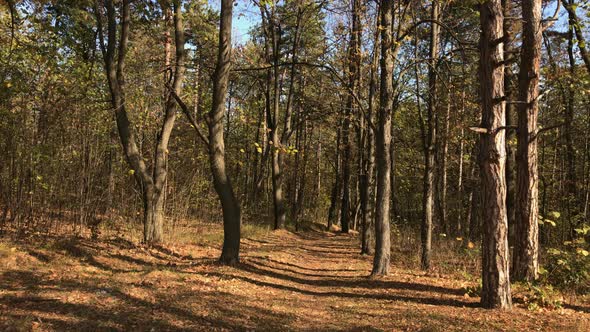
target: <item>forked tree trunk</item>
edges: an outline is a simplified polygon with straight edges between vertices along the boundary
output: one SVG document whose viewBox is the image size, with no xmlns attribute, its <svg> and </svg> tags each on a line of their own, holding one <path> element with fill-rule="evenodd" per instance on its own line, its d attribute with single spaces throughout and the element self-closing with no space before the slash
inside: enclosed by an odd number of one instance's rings
<svg viewBox="0 0 590 332">
<path fill-rule="evenodd" d="M 99 41 L 105 64 L 105 69 L 111 97 L 111 105 L 114 110 L 118 132 L 126 159 L 143 191 L 144 219 L 144 242 L 150 244 L 161 242 L 164 215 L 163 202 L 167 173 L 167 153 L 169 139 L 174 126 L 176 112 L 174 99 L 170 93 L 167 97 L 164 118 L 155 149 L 154 165 L 151 175 L 137 143 L 136 134 L 133 126 L 128 117 L 125 96 L 125 60 L 128 44 L 130 19 L 130 1 L 122 0 L 119 21 L 114 1 L 105 1 L 107 25 L 106 36 L 103 27 L 103 10 L 96 2 L 95 7 Z M 174 19 L 176 58 L 172 88 L 173 92 L 178 95 L 181 89 L 184 76 L 184 32 L 181 6 L 179 1 L 162 2 L 164 12 L 169 11 L 170 6 L 174 6 Z M 120 32 L 116 32 L 120 24 Z"/>
<path fill-rule="evenodd" d="M 218 195 L 222 206 L 224 230 L 224 239 L 220 262 L 229 265 L 233 265 L 239 262 L 241 215 L 239 202 L 235 196 L 225 165 L 225 152 L 223 123 L 225 110 L 225 98 L 227 93 L 231 62 L 231 54 L 232 46 L 231 42 L 232 20 L 233 0 L 222 0 L 217 61 L 213 79 L 213 92 L 212 107 L 209 117 L 209 157 L 215 189 Z"/>
<path fill-rule="evenodd" d="M 542 34 L 541 27 L 542 5 L 541 0 L 522 0 L 523 28 L 523 38 L 519 79 L 519 100 L 525 103 L 519 104 L 518 125 L 518 144 L 517 155 L 518 167 L 517 177 L 516 240 L 514 244 L 513 263 L 513 279 L 532 281 L 538 278 L 538 252 L 539 248 L 538 239 L 538 180 L 537 157 L 537 127 L 540 69 Z"/>
<path fill-rule="evenodd" d="M 481 127 L 487 131 L 480 136 L 480 154 L 479 158 L 481 183 L 483 219 L 482 268 L 482 291 L 481 302 L 483 307 L 508 309 L 512 307 L 509 271 L 509 255 L 507 233 L 506 190 L 505 167 L 506 159 L 505 136 L 505 109 L 504 90 L 503 22 L 504 18 L 500 0 L 489 0 L 480 5 L 480 19 L 482 31 L 480 42 L 480 73 L 482 109 L 482 120 Z"/>
<path fill-rule="evenodd" d="M 392 49 L 393 45 L 392 34 L 392 0 L 381 0 L 380 6 L 381 24 L 381 54 L 380 105 L 378 115 L 378 124 L 376 142 L 377 176 L 377 187 L 375 221 L 375 252 L 371 276 L 387 275 L 389 271 L 390 255 L 390 226 L 391 174 L 390 153 L 393 99 L 393 70 L 394 62 Z"/>
</svg>

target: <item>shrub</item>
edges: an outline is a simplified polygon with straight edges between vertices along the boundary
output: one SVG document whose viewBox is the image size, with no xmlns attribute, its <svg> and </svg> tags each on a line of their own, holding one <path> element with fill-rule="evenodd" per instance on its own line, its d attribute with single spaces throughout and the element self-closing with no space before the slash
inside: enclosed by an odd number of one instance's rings
<svg viewBox="0 0 590 332">
<path fill-rule="evenodd" d="M 574 240 L 564 242 L 563 248 L 552 248 L 547 250 L 548 258 L 546 267 L 541 274 L 545 281 L 558 288 L 565 290 L 571 290 L 577 293 L 587 293 L 590 289 L 590 247 L 585 238 L 590 232 L 590 225 L 583 225 L 582 227 L 575 229 L 577 236 Z"/>
</svg>

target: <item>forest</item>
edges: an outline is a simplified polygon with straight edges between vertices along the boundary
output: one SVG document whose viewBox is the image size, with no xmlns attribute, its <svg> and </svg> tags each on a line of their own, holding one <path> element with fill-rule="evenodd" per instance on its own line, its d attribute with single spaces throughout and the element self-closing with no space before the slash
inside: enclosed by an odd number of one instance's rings
<svg viewBox="0 0 590 332">
<path fill-rule="evenodd" d="M 16 331 L 590 331 L 590 45 L 590 0 L 0 0 L 0 330 Z"/>
</svg>

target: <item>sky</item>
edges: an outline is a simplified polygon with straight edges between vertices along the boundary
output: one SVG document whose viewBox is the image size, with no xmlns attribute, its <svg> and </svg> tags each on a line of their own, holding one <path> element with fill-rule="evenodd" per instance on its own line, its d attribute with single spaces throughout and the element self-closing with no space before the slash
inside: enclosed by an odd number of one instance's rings
<svg viewBox="0 0 590 332">
<path fill-rule="evenodd" d="M 233 25 L 232 32 L 232 39 L 234 44 L 243 44 L 249 39 L 249 35 L 248 35 L 250 28 L 260 21 L 258 8 L 253 3 L 251 0 L 236 0 L 237 4 L 234 8 L 232 24 Z M 220 0 L 208 0 L 209 5 L 216 10 L 220 9 Z"/>
</svg>

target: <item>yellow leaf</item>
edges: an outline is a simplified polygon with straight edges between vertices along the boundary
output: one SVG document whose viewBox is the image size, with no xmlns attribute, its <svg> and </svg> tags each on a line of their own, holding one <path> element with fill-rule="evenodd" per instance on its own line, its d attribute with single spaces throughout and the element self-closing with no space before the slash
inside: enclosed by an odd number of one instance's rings
<svg viewBox="0 0 590 332">
<path fill-rule="evenodd" d="M 475 244 L 473 242 L 469 241 L 467 245 L 467 246 L 469 249 L 473 249 L 475 246 Z"/>
<path fill-rule="evenodd" d="M 131 169 L 131 171 L 130 169 L 128 173 L 130 174 L 128 175 L 134 175 L 135 174 L 135 170 Z"/>
</svg>

